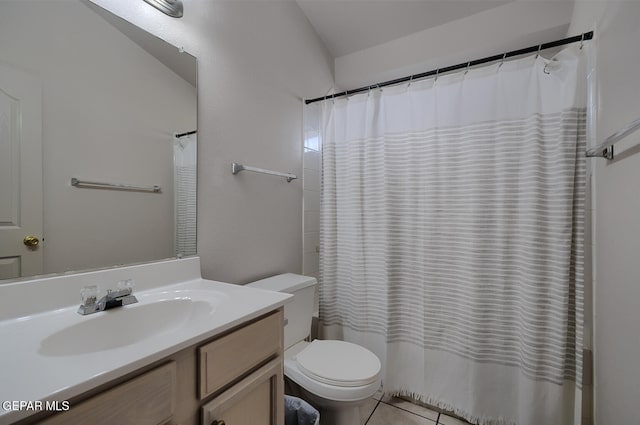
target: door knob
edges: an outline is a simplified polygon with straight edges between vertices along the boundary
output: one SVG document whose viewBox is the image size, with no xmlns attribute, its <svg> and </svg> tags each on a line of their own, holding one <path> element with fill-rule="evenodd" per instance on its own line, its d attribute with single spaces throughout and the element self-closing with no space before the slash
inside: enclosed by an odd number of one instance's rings
<svg viewBox="0 0 640 425">
<path fill-rule="evenodd" d="M 24 245 L 25 245 L 30 248 L 34 248 L 38 246 L 39 242 L 40 242 L 38 238 L 34 236 L 26 236 L 23 240 Z"/>
</svg>

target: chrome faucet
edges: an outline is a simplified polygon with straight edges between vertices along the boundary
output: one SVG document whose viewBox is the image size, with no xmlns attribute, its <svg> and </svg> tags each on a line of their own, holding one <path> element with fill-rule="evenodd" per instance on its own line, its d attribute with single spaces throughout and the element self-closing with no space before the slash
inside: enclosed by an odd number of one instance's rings
<svg viewBox="0 0 640 425">
<path fill-rule="evenodd" d="M 118 283 L 118 289 L 114 290 L 108 289 L 105 296 L 97 300 L 99 290 L 98 285 L 86 286 L 81 290 L 82 304 L 79 306 L 78 313 L 82 315 L 86 315 L 138 302 L 137 298 L 133 294 L 133 282 L 131 278 Z"/>
</svg>

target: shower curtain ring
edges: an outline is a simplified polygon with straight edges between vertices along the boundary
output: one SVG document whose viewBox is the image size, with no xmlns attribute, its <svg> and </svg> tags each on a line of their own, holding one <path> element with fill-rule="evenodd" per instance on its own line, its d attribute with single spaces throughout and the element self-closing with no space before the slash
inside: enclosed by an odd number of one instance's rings
<svg viewBox="0 0 640 425">
<path fill-rule="evenodd" d="M 584 45 L 584 39 L 585 35 L 586 34 L 582 33 L 580 42 L 580 46 L 579 49 L 582 50 Z"/>
<path fill-rule="evenodd" d="M 507 53 L 505 52 L 503 55 L 503 56 L 498 68 L 500 68 L 504 63 Z"/>
<path fill-rule="evenodd" d="M 540 53 L 542 45 L 539 45 L 538 48 L 537 53 L 535 58 L 537 59 L 540 55 Z"/>
<path fill-rule="evenodd" d="M 436 83 L 439 75 L 439 68 L 438 70 L 437 68 L 435 77 L 434 81 L 434 85 Z"/>
<path fill-rule="evenodd" d="M 464 74 L 465 75 L 467 75 L 468 71 L 469 73 L 470 64 L 470 60 L 467 64 Z"/>
<path fill-rule="evenodd" d="M 368 86 L 368 97 L 370 97 L 371 91 L 371 86 Z"/>
<path fill-rule="evenodd" d="M 411 75 L 409 81 L 407 88 L 408 89 L 411 85 L 413 79 L 413 75 Z"/>
</svg>

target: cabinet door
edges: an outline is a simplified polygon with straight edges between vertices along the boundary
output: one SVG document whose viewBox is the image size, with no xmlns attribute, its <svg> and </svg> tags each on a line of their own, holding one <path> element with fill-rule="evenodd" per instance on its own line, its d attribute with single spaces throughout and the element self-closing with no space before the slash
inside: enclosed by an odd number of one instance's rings
<svg viewBox="0 0 640 425">
<path fill-rule="evenodd" d="M 284 425 L 284 395 L 283 368 L 282 357 L 273 360 L 227 390 L 202 407 L 202 425 Z"/>
<path fill-rule="evenodd" d="M 281 354 L 283 345 L 283 311 L 279 311 L 233 332 L 199 348 L 200 368 L 200 375 L 199 395 L 202 400 L 246 374 L 271 358 Z"/>
<path fill-rule="evenodd" d="M 176 362 L 170 362 L 82 402 L 76 405 L 72 404 L 69 411 L 57 414 L 38 423 L 38 425 L 74 425 L 78 424 L 105 425 L 150 425 L 165 424 L 171 420 L 175 406 Z"/>
</svg>

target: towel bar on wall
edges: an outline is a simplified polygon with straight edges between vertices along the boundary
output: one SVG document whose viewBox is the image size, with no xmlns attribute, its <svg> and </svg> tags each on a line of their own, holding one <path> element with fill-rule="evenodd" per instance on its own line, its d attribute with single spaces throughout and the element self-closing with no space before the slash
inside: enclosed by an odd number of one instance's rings
<svg viewBox="0 0 640 425">
<path fill-rule="evenodd" d="M 156 185 L 152 186 L 137 186 L 125 184 L 111 183 L 88 181 L 80 180 L 76 178 L 71 178 L 71 186 L 78 187 L 97 188 L 110 189 L 123 190 L 140 191 L 157 193 L 161 193 L 161 187 Z"/>
<path fill-rule="evenodd" d="M 607 138 L 600 144 L 586 151 L 586 157 L 601 157 L 612 160 L 614 156 L 614 144 L 640 129 L 640 119 L 637 119 Z"/>
<path fill-rule="evenodd" d="M 233 175 L 237 174 L 242 171 L 249 171 L 278 176 L 286 178 L 287 182 L 290 182 L 298 177 L 295 174 L 279 172 L 260 168 L 242 165 L 234 162 L 232 164 L 231 171 Z"/>
</svg>

